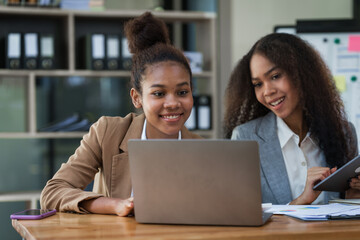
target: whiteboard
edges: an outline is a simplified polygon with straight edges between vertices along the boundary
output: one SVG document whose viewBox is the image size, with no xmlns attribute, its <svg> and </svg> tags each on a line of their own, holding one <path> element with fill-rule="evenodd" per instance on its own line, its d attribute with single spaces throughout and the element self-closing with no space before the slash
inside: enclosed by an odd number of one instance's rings
<svg viewBox="0 0 360 240">
<path fill-rule="evenodd" d="M 355 125 L 358 141 L 358 146 L 360 149 L 360 32 L 321 33 L 300 33 L 296 34 L 296 28 L 285 27 L 283 28 L 277 28 L 275 32 L 282 32 L 295 34 L 312 45 L 320 54 L 333 74 L 336 85 L 341 95 L 341 97 L 344 103 L 346 113 L 349 120 Z"/>
</svg>

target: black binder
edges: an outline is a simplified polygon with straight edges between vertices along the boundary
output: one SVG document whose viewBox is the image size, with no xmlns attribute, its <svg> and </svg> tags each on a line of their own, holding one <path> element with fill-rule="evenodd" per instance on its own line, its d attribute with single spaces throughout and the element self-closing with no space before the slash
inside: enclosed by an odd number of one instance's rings
<svg viewBox="0 0 360 240">
<path fill-rule="evenodd" d="M 124 36 L 122 39 L 121 47 L 122 65 L 122 69 L 127 70 L 131 70 L 132 64 L 132 55 L 129 50 L 128 46 L 128 42 L 126 38 Z"/>
<path fill-rule="evenodd" d="M 7 37 L 6 38 L 6 68 L 11 69 L 18 69 L 22 68 L 21 55 L 22 54 L 21 33 L 8 33 Z"/>
<path fill-rule="evenodd" d="M 53 34 L 41 34 L 40 37 L 40 68 L 43 69 L 53 69 L 55 65 L 55 53 L 54 42 L 55 40 Z"/>
<path fill-rule="evenodd" d="M 106 35 L 97 33 L 95 34 L 88 34 L 86 37 L 85 45 L 86 51 L 85 55 L 86 59 L 86 67 L 87 69 L 100 70 L 104 70 L 105 68 L 105 36 Z"/>
<path fill-rule="evenodd" d="M 120 49 L 121 51 L 120 42 L 120 36 L 116 35 L 114 35 L 108 34 L 106 38 L 106 68 L 109 70 L 116 70 L 120 69 Z"/>
<path fill-rule="evenodd" d="M 198 95 L 197 109 L 198 123 L 197 125 L 199 130 L 210 130 L 212 127 L 212 122 L 211 115 L 212 117 L 211 101 L 211 97 L 207 95 L 200 95 L 199 97 Z"/>
<path fill-rule="evenodd" d="M 24 33 L 23 36 L 23 62 L 24 60 L 23 67 L 26 69 L 37 69 L 38 67 L 39 47 L 39 41 L 38 34 L 36 33 Z"/>
</svg>

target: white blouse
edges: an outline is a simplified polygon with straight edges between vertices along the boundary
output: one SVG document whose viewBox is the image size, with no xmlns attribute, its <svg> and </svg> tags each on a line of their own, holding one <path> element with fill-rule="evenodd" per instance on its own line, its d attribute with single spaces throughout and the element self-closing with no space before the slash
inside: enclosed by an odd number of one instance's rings
<svg viewBox="0 0 360 240">
<path fill-rule="evenodd" d="M 299 197 L 304 190 L 307 177 L 307 170 L 312 167 L 318 166 L 325 167 L 326 165 L 325 157 L 323 151 L 319 147 L 316 141 L 312 139 L 309 131 L 299 146 L 299 136 L 294 133 L 281 118 L 277 117 L 277 132 L 281 147 L 286 167 L 293 199 Z M 323 204 L 325 200 L 325 194 L 323 191 L 316 200 L 311 204 Z"/>
</svg>

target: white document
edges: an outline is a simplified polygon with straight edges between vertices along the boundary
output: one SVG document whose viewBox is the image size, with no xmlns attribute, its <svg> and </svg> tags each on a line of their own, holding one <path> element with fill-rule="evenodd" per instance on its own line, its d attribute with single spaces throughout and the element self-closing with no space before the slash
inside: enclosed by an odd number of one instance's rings
<svg viewBox="0 0 360 240">
<path fill-rule="evenodd" d="M 20 58 L 21 54 L 21 34 L 19 33 L 10 33 L 8 36 L 8 58 Z"/>
<path fill-rule="evenodd" d="M 119 56 L 119 39 L 116 37 L 108 37 L 107 40 L 107 57 L 110 58 L 118 58 Z"/>
<path fill-rule="evenodd" d="M 129 50 L 128 45 L 128 40 L 125 38 L 123 38 L 122 41 L 122 57 L 125 58 L 131 58 L 132 56 L 132 55 Z"/>
<path fill-rule="evenodd" d="M 105 38 L 103 34 L 96 34 L 92 35 L 92 55 L 93 59 L 104 59 L 105 55 Z"/>
<path fill-rule="evenodd" d="M 198 120 L 199 120 L 198 124 L 199 129 L 210 129 L 210 117 L 211 119 L 210 112 L 210 106 L 199 106 L 198 109 L 198 115 L 199 113 Z"/>
<path fill-rule="evenodd" d="M 360 205 L 352 205 L 337 203 L 331 203 L 333 204 L 319 205 L 272 205 L 272 207 L 265 212 L 271 212 L 274 214 L 285 215 L 309 221 L 325 220 L 329 220 L 329 216 L 344 216 L 346 218 L 350 216 L 356 216 L 360 214 Z"/>
<path fill-rule="evenodd" d="M 52 36 L 43 36 L 40 41 L 41 45 L 40 49 L 42 58 L 43 57 L 53 57 L 54 55 L 54 40 Z"/>
<path fill-rule="evenodd" d="M 25 57 L 37 57 L 38 55 L 38 37 L 37 33 L 26 33 L 24 37 L 25 47 L 24 46 L 25 53 Z"/>
</svg>

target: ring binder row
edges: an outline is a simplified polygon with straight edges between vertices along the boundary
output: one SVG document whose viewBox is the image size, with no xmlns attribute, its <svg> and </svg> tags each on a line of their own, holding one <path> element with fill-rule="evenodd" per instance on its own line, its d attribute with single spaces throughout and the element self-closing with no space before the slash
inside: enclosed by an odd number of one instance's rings
<svg viewBox="0 0 360 240">
<path fill-rule="evenodd" d="M 194 104 L 190 115 L 188 119 L 185 124 L 186 127 L 190 130 L 208 130 L 212 129 L 212 117 L 211 100 L 211 96 L 207 95 L 199 95 L 197 96 L 193 96 L 194 100 Z"/>
<path fill-rule="evenodd" d="M 111 34 L 94 33 L 85 35 L 85 68 L 95 70 L 131 70 L 131 54 L 128 49 L 127 39 L 117 34 Z"/>
<path fill-rule="evenodd" d="M 6 68 L 11 69 L 53 69 L 55 65 L 55 53 L 54 42 L 55 40 L 53 35 L 49 33 L 27 33 L 13 32 L 7 34 L 6 39 Z"/>
<path fill-rule="evenodd" d="M 53 33 L 22 32 L 11 32 L 6 35 L 6 62 L 5 67 L 9 69 L 55 69 L 60 62 L 59 56 L 56 55 L 56 52 L 60 53 L 60 49 L 55 48 L 56 40 Z M 95 70 L 131 70 L 132 62 L 132 54 L 129 52 L 127 39 L 120 33 L 88 33 L 79 37 L 78 64 L 76 68 Z M 198 52 L 184 52 L 189 61 L 193 73 L 201 73 L 203 65 L 202 53 Z M 0 60 L 0 68 L 4 67 L 3 59 Z"/>
</svg>

